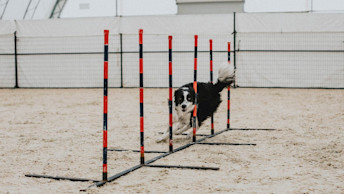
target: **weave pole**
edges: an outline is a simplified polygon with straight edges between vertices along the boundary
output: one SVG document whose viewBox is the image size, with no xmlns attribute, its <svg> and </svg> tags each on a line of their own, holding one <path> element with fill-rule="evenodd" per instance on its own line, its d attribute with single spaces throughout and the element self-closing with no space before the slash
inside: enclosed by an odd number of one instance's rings
<svg viewBox="0 0 344 194">
<path fill-rule="evenodd" d="M 230 84 L 227 88 L 228 93 L 227 97 L 228 95 L 227 102 L 227 129 L 230 129 Z M 231 61 L 230 56 L 230 42 L 228 42 L 228 63 L 229 65 Z"/>
<path fill-rule="evenodd" d="M 213 40 L 211 39 L 209 40 L 210 50 L 210 83 L 213 84 Z M 214 132 L 214 118 L 212 113 L 211 118 L 211 133 L 213 136 Z"/>
<path fill-rule="evenodd" d="M 194 79 L 193 86 L 195 93 L 195 105 L 193 113 L 193 142 L 196 142 L 196 131 L 197 125 L 196 127 L 197 121 L 196 123 L 197 111 L 197 55 L 198 39 L 198 35 L 195 35 L 194 38 L 195 42 L 194 55 Z"/>
<path fill-rule="evenodd" d="M 144 154 L 144 109 L 144 105 L 143 107 L 144 102 L 143 95 L 144 95 L 143 82 L 143 31 L 141 28 L 139 31 L 139 66 L 140 84 L 140 163 L 143 164 L 145 163 Z"/>
<path fill-rule="evenodd" d="M 169 151 L 172 152 L 173 152 L 173 130 L 173 115 L 172 111 L 173 106 L 172 99 L 173 94 L 172 93 L 172 36 L 168 36 L 169 44 Z"/>
<path fill-rule="evenodd" d="M 104 90 L 103 109 L 103 181 L 107 181 L 107 116 L 108 98 L 108 46 L 109 34 L 109 30 L 104 30 Z"/>
</svg>

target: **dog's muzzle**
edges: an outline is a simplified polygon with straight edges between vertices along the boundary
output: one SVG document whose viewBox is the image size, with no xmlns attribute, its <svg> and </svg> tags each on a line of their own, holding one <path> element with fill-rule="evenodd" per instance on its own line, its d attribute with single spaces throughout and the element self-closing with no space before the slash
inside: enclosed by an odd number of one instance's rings
<svg viewBox="0 0 344 194">
<path fill-rule="evenodd" d="M 188 106 L 185 105 L 180 106 L 182 107 L 182 111 L 185 112 L 186 111 L 186 107 Z"/>
</svg>

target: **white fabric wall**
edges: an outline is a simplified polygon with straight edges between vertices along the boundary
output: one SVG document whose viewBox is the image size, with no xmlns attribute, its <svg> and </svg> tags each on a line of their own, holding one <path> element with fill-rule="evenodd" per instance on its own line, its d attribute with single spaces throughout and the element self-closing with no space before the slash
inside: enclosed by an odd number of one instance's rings
<svg viewBox="0 0 344 194">
<path fill-rule="evenodd" d="M 0 21 L 0 88 L 10 87 L 14 87 L 15 85 L 15 68 L 14 63 L 15 65 L 14 52 L 14 38 L 15 26 L 15 22 L 11 21 Z"/>
<path fill-rule="evenodd" d="M 93 36 L 97 35 L 102 36 L 104 29 L 109 29 L 112 34 L 119 34 L 119 22 L 120 18 L 108 17 L 103 18 L 97 18 L 75 19 L 61 19 L 39 20 L 22 20 L 16 21 L 16 25 L 17 33 L 18 37 L 59 37 L 82 36 Z"/>
<path fill-rule="evenodd" d="M 232 42 L 233 22 L 233 15 L 225 14 L 223 15 L 194 15 L 164 16 L 126 17 L 121 18 L 120 23 L 120 33 L 123 33 L 123 52 L 138 52 L 138 29 L 144 29 L 143 42 L 143 51 L 165 51 L 165 53 L 144 53 L 144 87 L 168 87 L 168 35 L 173 35 L 173 51 L 178 51 L 173 53 L 173 86 L 178 87 L 186 83 L 193 81 L 194 47 L 194 35 L 198 34 L 198 51 L 209 51 L 209 39 L 213 39 L 213 51 L 227 51 L 227 42 Z M 124 87 L 139 87 L 139 69 L 138 62 L 139 58 L 137 53 L 124 53 L 123 82 Z M 198 80 L 208 82 L 210 78 L 209 71 L 209 53 L 200 52 L 198 55 Z M 227 53 L 214 53 L 214 79 L 217 80 L 217 74 L 218 64 L 227 60 Z M 179 51 L 188 51 L 182 53 Z"/>
<path fill-rule="evenodd" d="M 13 33 L 17 30 L 18 44 L 18 71 L 20 87 L 103 87 L 103 29 L 110 29 L 109 58 L 109 87 L 119 87 L 121 83 L 120 68 L 120 34 L 122 34 L 123 48 L 123 87 L 135 87 L 139 86 L 138 59 L 138 29 L 144 29 L 143 41 L 144 59 L 144 87 L 168 87 L 168 35 L 173 35 L 173 74 L 173 85 L 177 87 L 185 83 L 193 81 L 194 35 L 199 34 L 198 73 L 198 81 L 209 81 L 209 38 L 214 39 L 214 80 L 216 80 L 218 64 L 227 60 L 227 41 L 233 42 L 233 15 L 228 13 L 223 15 L 197 15 L 122 17 L 114 18 L 110 17 L 79 19 L 64 19 L 25 21 L 0 21 L 0 87 L 13 87 L 15 83 L 14 70 L 14 53 Z M 237 37 L 236 41 L 237 55 L 237 84 L 242 87 L 305 87 L 344 88 L 344 14 L 275 13 L 271 14 L 243 14 L 236 14 L 236 25 Z"/>
<path fill-rule="evenodd" d="M 103 29 L 109 29 L 111 34 L 109 46 L 109 52 L 119 52 L 119 33 L 123 34 L 123 83 L 123 87 L 138 87 L 139 83 L 138 72 L 138 29 L 144 29 L 144 52 L 150 52 L 165 51 L 165 53 L 144 53 L 144 87 L 168 87 L 168 34 L 173 35 L 173 51 L 186 51 L 190 53 L 177 53 L 173 54 L 174 64 L 174 86 L 179 86 L 187 82 L 193 82 L 194 34 L 199 34 L 199 51 L 209 51 L 209 38 L 214 39 L 214 50 L 221 50 L 226 51 L 227 42 L 232 41 L 233 15 L 224 15 L 220 17 L 212 15 L 203 16 L 151 16 L 139 17 L 105 18 L 74 19 L 31 21 L 17 21 L 18 38 L 22 41 L 18 45 L 19 79 L 20 87 L 102 87 L 103 81 Z M 109 54 L 109 87 L 120 87 L 120 54 Z M 199 53 L 199 80 L 209 81 L 209 53 Z M 227 56 L 223 54 L 222 60 L 214 59 L 214 62 L 225 61 Z M 83 52 L 96 54 L 67 54 L 70 53 L 81 53 Z M 213 68 L 217 71 L 217 67 L 215 63 Z M 209 35 L 215 32 L 222 34 Z M 35 53 L 43 53 L 43 55 L 35 55 Z M 214 72 L 215 80 L 218 73 Z"/>
<path fill-rule="evenodd" d="M 244 10 L 249 13 L 256 12 L 264 12 L 262 13 L 271 12 L 303 12 L 310 11 L 312 2 L 308 0 L 287 0 L 289 1 L 283 0 L 245 0 Z M 312 0 L 313 2 L 316 0 Z"/>
<path fill-rule="evenodd" d="M 187 34 L 191 35 L 198 34 L 206 34 L 211 35 L 233 33 L 233 14 L 211 14 L 209 15 L 186 15 L 164 16 L 139 16 L 122 17 L 120 21 L 120 33 L 127 34 L 137 34 L 139 28 L 144 29 L 144 34 L 159 34 L 172 35 Z"/>
<path fill-rule="evenodd" d="M 344 32 L 344 14 L 336 13 L 331 14 L 319 13 L 255 13 L 249 14 L 240 13 L 236 14 L 237 19 L 236 28 L 238 32 L 297 32 Z"/>
<path fill-rule="evenodd" d="M 168 35 L 157 35 L 143 34 L 144 82 L 144 86 L 151 87 L 168 87 Z M 173 38 L 173 62 L 173 86 L 180 86 L 185 83 L 193 81 L 194 49 L 194 35 L 175 35 Z M 228 42 L 232 41 L 230 34 L 213 36 L 205 35 L 198 35 L 198 62 L 198 80 L 201 81 L 208 82 L 210 78 L 209 69 L 209 42 L 210 36 L 213 40 L 213 51 L 226 51 Z M 126 87 L 138 87 L 139 81 L 139 72 L 138 43 L 138 39 L 137 35 L 123 35 L 123 44 L 126 45 L 123 49 L 124 52 L 136 52 L 134 53 L 125 53 L 123 56 L 123 79 L 124 77 L 123 84 Z M 223 53 L 214 53 L 214 79 L 217 80 L 217 70 L 220 63 L 227 60 L 227 52 Z M 163 53 L 156 53 L 153 51 L 166 51 Z"/>
<path fill-rule="evenodd" d="M 237 14 L 237 47 L 240 51 L 237 57 L 238 67 L 237 71 L 238 85 L 244 87 L 300 87 L 311 88 L 315 87 L 330 88 L 344 88 L 344 14 L 294 14 L 276 13 L 274 14 Z M 262 52 L 258 50 L 266 50 L 271 52 Z M 296 50 L 301 52 L 292 52 Z"/>
<path fill-rule="evenodd" d="M 88 19 L 66 19 L 62 20 L 58 19 L 49 20 L 17 21 L 17 28 L 18 32 L 17 35 L 20 40 L 18 43 L 18 70 L 20 87 L 103 87 L 103 74 L 104 44 L 103 29 L 110 29 L 109 49 L 114 52 L 119 52 L 119 30 L 119 18 L 90 18 Z M 109 62 L 111 65 L 109 69 L 109 87 L 120 87 L 120 66 L 118 54 L 113 54 L 109 56 Z"/>
</svg>

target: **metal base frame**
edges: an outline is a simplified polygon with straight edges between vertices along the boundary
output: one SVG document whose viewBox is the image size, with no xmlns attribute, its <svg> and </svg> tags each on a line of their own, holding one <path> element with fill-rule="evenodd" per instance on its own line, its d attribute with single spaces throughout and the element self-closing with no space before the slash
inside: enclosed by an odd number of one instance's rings
<svg viewBox="0 0 344 194">
<path fill-rule="evenodd" d="M 219 170 L 219 168 L 217 167 L 190 166 L 168 165 L 152 165 L 152 163 L 158 160 L 166 157 L 172 154 L 183 150 L 193 145 L 232 145 L 236 146 L 243 145 L 250 146 L 254 146 L 257 144 L 241 143 L 220 143 L 202 142 L 225 132 L 233 130 L 265 130 L 270 131 L 276 129 L 252 129 L 244 128 L 246 129 L 232 128 L 228 128 L 217 132 L 213 134 L 207 135 L 200 139 L 195 142 L 191 142 L 185 145 L 179 147 L 175 149 L 171 152 L 155 151 L 146 151 L 146 153 L 162 153 L 162 154 L 152 159 L 145 162 L 145 164 L 140 164 L 132 167 L 116 174 L 110 177 L 109 177 L 107 181 L 102 181 L 90 179 L 80 178 L 63 177 L 57 176 L 42 175 L 32 174 L 26 174 L 25 177 L 42 178 L 47 178 L 57 180 L 64 180 L 90 182 L 95 182 L 87 188 L 79 191 L 85 191 L 90 188 L 95 186 L 99 187 L 109 182 L 111 182 L 129 173 L 139 169 L 143 167 L 164 168 L 190 169 L 201 170 Z M 139 150 L 114 149 L 109 149 L 109 151 L 128 151 L 139 152 Z"/>
<path fill-rule="evenodd" d="M 124 152 L 130 151 L 131 152 L 136 152 L 140 153 L 140 150 L 137 150 L 133 149 L 135 150 L 127 149 L 108 149 L 108 151 Z M 144 153 L 166 153 L 165 151 L 161 151 L 149 150 L 145 150 Z"/>
<path fill-rule="evenodd" d="M 183 169 L 187 169 L 204 170 L 219 170 L 219 167 L 211 167 L 195 166 L 188 166 L 172 165 L 151 165 L 147 164 L 149 165 L 144 165 L 145 167 L 162 168 L 172 168 Z"/>
<path fill-rule="evenodd" d="M 71 181 L 86 182 L 98 182 L 101 180 L 97 180 L 82 178 L 74 178 L 70 177 L 54 176 L 45 175 L 29 174 L 24 175 L 27 177 L 40 178 L 45 178 L 57 180 L 67 180 Z"/>
</svg>

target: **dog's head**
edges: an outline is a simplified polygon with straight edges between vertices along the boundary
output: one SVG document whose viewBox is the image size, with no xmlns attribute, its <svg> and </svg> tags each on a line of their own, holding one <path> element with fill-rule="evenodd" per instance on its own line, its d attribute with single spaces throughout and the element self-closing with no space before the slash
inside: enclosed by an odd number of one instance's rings
<svg viewBox="0 0 344 194">
<path fill-rule="evenodd" d="M 184 112 L 190 112 L 194 109 L 195 103 L 195 93 L 193 89 L 188 87 L 182 87 L 175 91 L 174 96 L 175 106 L 177 111 L 178 110 Z"/>
</svg>

